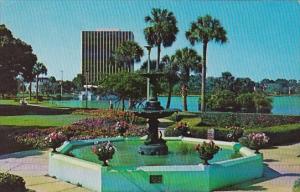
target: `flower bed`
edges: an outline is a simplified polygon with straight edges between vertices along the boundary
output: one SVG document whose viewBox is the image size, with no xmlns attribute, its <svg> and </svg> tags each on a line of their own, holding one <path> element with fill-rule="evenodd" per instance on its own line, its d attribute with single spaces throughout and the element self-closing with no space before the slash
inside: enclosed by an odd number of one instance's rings
<svg viewBox="0 0 300 192">
<path fill-rule="evenodd" d="M 25 132 L 21 132 L 10 135 L 15 138 L 17 142 L 33 148 L 38 148 L 42 149 L 48 147 L 52 147 L 49 142 L 45 142 L 45 138 L 50 134 L 54 132 L 61 132 L 67 137 L 66 140 L 80 140 L 97 138 L 102 137 L 111 137 L 118 136 L 119 132 L 116 129 L 116 122 L 110 119 L 106 119 L 93 117 L 93 118 L 84 119 L 67 126 L 57 128 L 39 129 L 32 129 Z M 124 133 L 124 136 L 142 136 L 146 135 L 146 127 L 134 124 L 128 124 L 128 130 Z"/>
</svg>

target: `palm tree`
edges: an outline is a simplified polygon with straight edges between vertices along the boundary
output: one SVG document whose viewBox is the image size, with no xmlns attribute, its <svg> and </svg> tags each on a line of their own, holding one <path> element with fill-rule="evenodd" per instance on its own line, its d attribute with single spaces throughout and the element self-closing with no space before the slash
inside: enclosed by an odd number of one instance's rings
<svg viewBox="0 0 300 192">
<path fill-rule="evenodd" d="M 206 72 L 206 62 L 207 48 L 208 42 L 213 41 L 223 44 L 223 43 L 227 42 L 227 37 L 225 29 L 222 26 L 219 20 L 216 19 L 211 17 L 210 15 L 205 15 L 207 16 L 199 17 L 196 21 L 192 23 L 190 28 L 186 33 L 186 37 L 190 42 L 193 45 L 199 42 L 203 44 L 203 63 L 201 75 L 201 107 L 201 111 L 205 113 L 205 106 L 206 102 L 205 102 Z"/>
<path fill-rule="evenodd" d="M 33 73 L 36 77 L 36 99 L 38 102 L 38 91 L 39 91 L 38 87 L 39 75 L 43 74 L 47 75 L 47 70 L 46 66 L 42 63 L 41 62 L 37 62 L 34 66 L 33 69 Z"/>
<path fill-rule="evenodd" d="M 174 56 L 174 61 L 179 68 L 179 75 L 181 83 L 181 91 L 183 98 L 183 110 L 185 111 L 189 110 L 187 108 L 187 101 L 188 87 L 188 83 L 190 79 L 190 75 L 191 71 L 195 71 L 196 72 L 199 68 L 201 64 L 201 56 L 197 55 L 197 52 L 193 49 L 188 48 L 184 48 L 180 50 L 177 50 Z"/>
<path fill-rule="evenodd" d="M 167 47 L 171 46 L 176 39 L 176 34 L 178 33 L 177 22 L 176 18 L 173 13 L 174 12 L 170 12 L 166 9 L 163 9 L 153 8 L 151 12 L 151 16 L 146 16 L 144 21 L 150 25 L 144 29 L 144 32 L 145 38 L 148 44 L 152 46 L 156 46 L 157 48 L 157 57 L 156 70 L 158 71 L 159 67 L 160 59 L 161 46 Z"/>
<path fill-rule="evenodd" d="M 124 68 L 128 67 L 128 71 L 130 71 L 131 65 L 134 62 L 140 62 L 141 58 L 144 54 L 143 50 L 136 42 L 132 41 L 125 41 L 119 46 L 113 54 L 112 61 L 112 63 L 114 63 L 120 66 L 124 65 Z"/>
<path fill-rule="evenodd" d="M 163 69 L 165 73 L 165 79 L 167 80 L 168 86 L 168 96 L 166 105 L 166 109 L 168 109 L 170 108 L 171 98 L 173 90 L 173 86 L 174 87 L 177 82 L 178 84 L 179 78 L 178 73 L 179 69 L 178 65 L 176 65 L 174 61 L 175 57 L 174 56 L 170 57 L 167 55 L 166 55 L 162 58 L 162 62 L 161 63 L 163 67 Z"/>
</svg>

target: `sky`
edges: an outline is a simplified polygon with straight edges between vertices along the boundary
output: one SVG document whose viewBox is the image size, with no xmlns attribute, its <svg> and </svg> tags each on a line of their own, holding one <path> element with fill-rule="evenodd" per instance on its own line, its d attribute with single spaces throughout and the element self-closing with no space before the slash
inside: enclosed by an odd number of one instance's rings
<svg viewBox="0 0 300 192">
<path fill-rule="evenodd" d="M 0 23 L 5 24 L 12 32 L 14 36 L 21 39 L 32 46 L 34 52 L 40 61 L 46 64 L 48 68 L 48 76 L 52 75 L 59 79 L 61 78 L 61 70 L 63 70 L 64 79 L 72 80 L 81 70 L 81 30 L 94 30 L 106 28 L 115 28 L 133 31 L 136 41 L 142 46 L 146 45 L 143 30 L 147 25 L 144 21 L 144 17 L 150 14 L 152 8 L 165 8 L 173 12 L 177 18 L 179 30 L 176 40 L 171 47 L 162 49 L 162 55 L 173 54 L 175 50 L 187 47 L 193 48 L 202 55 L 202 44 L 193 46 L 187 41 L 185 34 L 191 23 L 199 17 L 208 14 L 220 20 L 227 32 L 228 42 L 222 45 L 212 42 L 208 44 L 207 76 L 220 76 L 222 72 L 227 71 L 238 77 L 249 77 L 256 81 L 266 78 L 274 79 L 281 78 L 300 80 L 300 3 L 296 1 L 228 1 L 172 0 L 0 0 Z M 151 54 L 151 58 L 156 59 L 156 47 Z M 137 63 L 134 69 L 138 69 L 141 63 Z M 146 61 L 146 55 L 141 60 Z"/>
</svg>

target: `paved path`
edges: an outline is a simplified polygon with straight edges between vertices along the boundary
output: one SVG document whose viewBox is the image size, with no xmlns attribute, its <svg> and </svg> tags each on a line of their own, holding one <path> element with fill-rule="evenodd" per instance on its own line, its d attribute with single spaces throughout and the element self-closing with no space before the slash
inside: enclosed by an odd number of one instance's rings
<svg viewBox="0 0 300 192">
<path fill-rule="evenodd" d="M 264 161 L 266 165 L 264 173 L 264 177 L 251 182 L 241 184 L 234 187 L 228 188 L 228 190 L 222 190 L 225 191 L 254 191 L 287 192 L 292 191 L 292 188 L 295 181 L 300 178 L 300 143 L 297 144 L 277 147 L 270 149 L 261 150 L 264 155 Z M 248 168 L 251 169 L 251 167 Z"/>
<path fill-rule="evenodd" d="M 10 173 L 22 176 L 25 180 L 27 188 L 32 189 L 38 192 L 89 192 L 86 189 L 64 182 L 58 180 L 50 177 L 46 176 L 48 172 L 48 151 L 30 150 L 32 151 L 27 151 L 21 152 L 5 155 L 0 156 L 0 171 L 3 172 L 10 172 Z"/>
<path fill-rule="evenodd" d="M 300 177 L 300 143 L 297 144 L 277 147 L 270 149 L 262 150 L 266 165 L 265 173 L 263 178 L 250 182 L 241 184 L 221 191 L 254 191 L 287 192 L 292 191 L 293 182 Z M 5 155 L 0 156 L 0 171 L 13 173 L 21 176 L 25 179 L 27 187 L 38 192 L 88 192 L 88 190 L 86 189 L 45 176 L 48 171 L 48 151 L 43 151 L 33 150 L 31 151 L 27 151 Z"/>
</svg>

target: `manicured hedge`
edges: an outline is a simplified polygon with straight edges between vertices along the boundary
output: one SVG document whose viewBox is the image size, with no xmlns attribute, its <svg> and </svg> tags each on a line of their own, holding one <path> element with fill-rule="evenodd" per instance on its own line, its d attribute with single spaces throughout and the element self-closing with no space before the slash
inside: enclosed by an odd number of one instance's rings
<svg viewBox="0 0 300 192">
<path fill-rule="evenodd" d="M 269 114 L 247 113 L 240 113 L 218 112 L 195 113 L 189 113 L 185 112 L 183 113 L 179 113 L 180 120 L 181 119 L 190 118 L 194 117 L 198 117 L 202 119 L 202 124 L 205 125 L 220 127 L 239 126 L 239 127 L 248 128 L 267 127 L 280 125 L 296 123 L 300 123 L 300 116 L 275 115 Z M 174 120 L 175 116 L 176 115 L 172 115 L 169 119 Z"/>
<path fill-rule="evenodd" d="M 7 192 L 23 192 L 27 191 L 25 187 L 25 182 L 23 178 L 19 176 L 14 175 L 7 173 L 0 173 L 0 191 Z"/>
<path fill-rule="evenodd" d="M 300 123 L 296 123 L 294 124 L 280 125 L 276 126 L 257 128 L 251 128 L 245 129 L 245 134 L 247 134 L 253 132 L 264 132 L 270 139 L 269 144 L 270 146 L 275 145 L 290 144 L 288 143 L 300 142 Z M 215 139 L 217 140 L 221 140 L 228 141 L 227 136 L 230 132 L 230 128 L 226 128 L 203 126 L 196 126 L 192 124 L 192 126 L 190 126 L 191 137 L 202 138 L 207 138 L 207 130 L 213 127 L 215 130 Z M 169 127 L 168 127 L 165 132 L 166 137 L 167 136 L 180 136 L 180 133 L 176 130 L 174 125 Z M 187 120 L 188 123 L 188 119 L 184 119 Z"/>
<path fill-rule="evenodd" d="M 276 145 L 287 144 L 291 143 L 300 142 L 300 123 L 295 123 L 297 124 L 291 124 L 275 126 L 262 128 L 249 129 L 245 131 L 246 133 L 255 132 L 264 132 L 270 139 L 269 144 L 272 145 Z"/>
</svg>

